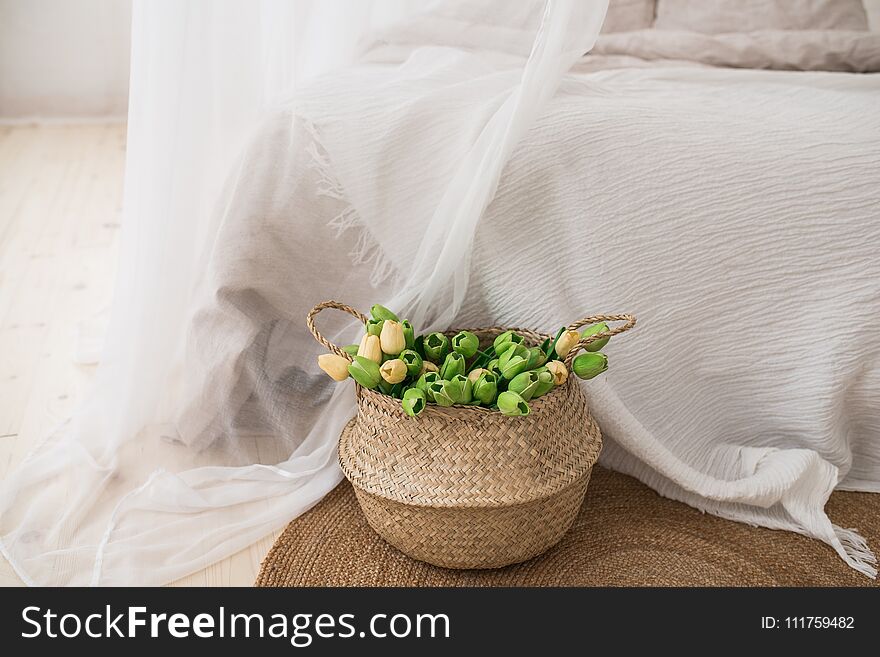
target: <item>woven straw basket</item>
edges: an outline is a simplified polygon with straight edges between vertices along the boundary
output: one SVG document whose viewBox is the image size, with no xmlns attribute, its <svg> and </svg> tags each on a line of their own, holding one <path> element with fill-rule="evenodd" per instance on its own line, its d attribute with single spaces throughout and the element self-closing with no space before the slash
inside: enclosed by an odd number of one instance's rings
<svg viewBox="0 0 880 657">
<path fill-rule="evenodd" d="M 476 406 L 428 407 L 415 419 L 404 414 L 399 400 L 355 385 L 359 411 L 341 433 L 338 455 L 342 470 L 351 483 L 370 526 L 389 543 L 415 559 L 448 568 L 496 568 L 530 559 L 555 545 L 570 527 L 582 503 L 593 467 L 601 448 L 601 436 L 578 383 L 573 378 L 530 404 L 531 412 L 527 416 L 507 417 L 498 412 Z M 570 329 L 602 321 L 622 321 L 626 324 L 582 340 L 565 361 L 569 367 L 574 353 L 594 340 L 630 329 L 636 322 L 631 315 L 595 315 L 570 325 Z M 367 317 L 346 305 L 330 301 L 319 304 L 308 314 L 307 324 L 317 340 L 333 352 L 352 360 L 344 351 L 324 338 L 314 325 L 314 316 L 326 307 L 341 310 L 365 322 Z M 473 329 L 484 347 L 506 328 Z M 514 328 L 531 344 L 540 344 L 547 336 L 528 329 Z"/>
</svg>

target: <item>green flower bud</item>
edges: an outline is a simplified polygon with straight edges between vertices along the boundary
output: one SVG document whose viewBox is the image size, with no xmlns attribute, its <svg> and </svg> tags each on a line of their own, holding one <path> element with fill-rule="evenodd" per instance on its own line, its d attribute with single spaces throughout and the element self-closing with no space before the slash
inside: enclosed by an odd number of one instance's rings
<svg viewBox="0 0 880 657">
<path fill-rule="evenodd" d="M 376 304 L 371 307 L 371 315 L 374 320 L 392 320 L 396 322 L 400 322 L 398 316 L 384 306 Z"/>
<path fill-rule="evenodd" d="M 607 370 L 608 364 L 608 360 L 606 355 L 598 352 L 585 352 L 575 357 L 572 365 L 572 369 L 576 376 L 582 379 L 590 379 Z"/>
<path fill-rule="evenodd" d="M 494 402 L 497 394 L 497 377 L 494 373 L 484 370 L 473 384 L 472 391 L 472 395 L 475 400 L 483 404 L 488 405 Z"/>
<path fill-rule="evenodd" d="M 458 375 L 464 375 L 466 370 L 466 365 L 464 357 L 460 354 L 454 352 L 447 355 L 439 371 L 441 379 L 450 380 Z"/>
<path fill-rule="evenodd" d="M 422 370 L 423 360 L 419 354 L 413 350 L 409 349 L 402 351 L 398 358 L 403 361 L 407 369 L 408 375 L 414 377 L 419 376 Z"/>
<path fill-rule="evenodd" d="M 373 389 L 377 387 L 382 379 L 379 369 L 379 364 L 372 360 L 363 356 L 356 355 L 353 362 L 349 366 L 349 373 L 355 381 L 363 387 L 369 389 Z"/>
<path fill-rule="evenodd" d="M 584 339 L 595 334 L 609 331 L 607 324 L 605 322 L 593 325 L 585 329 L 581 334 L 581 338 Z M 591 352 L 596 352 L 601 350 L 610 340 L 610 336 L 593 341 L 586 347 L 586 351 Z"/>
<path fill-rule="evenodd" d="M 378 337 L 381 335 L 381 331 L 384 324 L 384 320 L 369 319 L 365 326 L 366 333 L 373 336 Z"/>
<path fill-rule="evenodd" d="M 533 347 L 529 348 L 529 355 L 526 370 L 532 370 L 541 366 L 546 362 L 546 356 L 540 347 Z"/>
<path fill-rule="evenodd" d="M 403 330 L 405 341 L 405 345 L 406 349 L 413 349 L 415 344 L 415 340 L 414 329 L 409 320 L 404 320 L 401 323 Z"/>
<path fill-rule="evenodd" d="M 417 388 L 409 388 L 404 392 L 401 403 L 404 411 L 412 417 L 419 415 L 425 408 L 427 401 L 425 391 Z"/>
<path fill-rule="evenodd" d="M 526 401 L 530 400 L 533 396 L 539 384 L 539 380 L 538 373 L 534 371 L 527 371 L 521 373 L 513 378 L 510 382 L 508 386 L 509 391 L 517 393 Z"/>
<path fill-rule="evenodd" d="M 455 402 L 444 390 L 445 381 L 441 379 L 429 384 L 426 395 L 437 404 L 445 407 L 452 406 Z"/>
<path fill-rule="evenodd" d="M 353 344 L 342 347 L 342 350 L 348 354 L 353 357 L 353 356 L 357 355 L 359 348 L 359 344 Z"/>
<path fill-rule="evenodd" d="M 449 339 L 443 333 L 435 332 L 425 337 L 423 345 L 425 353 L 425 358 L 439 364 L 443 362 L 450 351 L 450 346 Z"/>
<path fill-rule="evenodd" d="M 530 410 L 528 405 L 524 399 L 518 394 L 510 391 L 504 391 L 498 397 L 498 407 L 502 414 L 509 416 L 524 416 L 529 414 Z"/>
<path fill-rule="evenodd" d="M 505 350 L 498 359 L 498 367 L 503 378 L 510 380 L 519 374 L 524 372 L 528 363 L 529 353 L 527 348 L 519 344 L 514 344 Z"/>
<path fill-rule="evenodd" d="M 506 331 L 496 337 L 493 343 L 496 355 L 500 357 L 507 349 L 514 345 L 523 343 L 525 338 L 511 331 Z"/>
<path fill-rule="evenodd" d="M 472 358 L 479 348 L 479 339 L 474 333 L 467 331 L 462 331 L 452 338 L 451 344 L 452 348 L 456 353 L 460 354 L 466 359 Z"/>
<path fill-rule="evenodd" d="M 540 397 L 547 393 L 555 387 L 554 378 L 553 374 L 545 367 L 542 367 L 535 371 L 538 377 L 538 384 L 532 395 L 532 400 Z"/>
<path fill-rule="evenodd" d="M 500 377 L 500 369 L 498 365 L 499 361 L 497 357 L 488 362 L 485 369 L 486 369 Z"/>
<path fill-rule="evenodd" d="M 443 380 L 440 384 L 440 389 L 434 391 L 435 401 L 442 406 L 450 406 L 456 404 L 467 404 L 471 402 L 472 398 L 472 384 L 464 375 L 458 375 L 449 380 Z"/>
<path fill-rule="evenodd" d="M 434 372 L 424 372 L 415 383 L 415 388 L 422 390 L 426 395 L 427 400 L 431 402 L 434 401 L 431 385 L 440 381 L 441 381 L 438 373 Z"/>
</svg>

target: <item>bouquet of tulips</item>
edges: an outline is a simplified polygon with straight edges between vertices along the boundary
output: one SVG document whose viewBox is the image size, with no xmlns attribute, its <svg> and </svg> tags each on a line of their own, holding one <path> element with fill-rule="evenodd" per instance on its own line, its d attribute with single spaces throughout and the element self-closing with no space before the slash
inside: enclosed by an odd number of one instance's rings
<svg viewBox="0 0 880 657">
<path fill-rule="evenodd" d="M 569 374 L 563 360 L 581 339 L 609 330 L 604 322 L 589 326 L 581 332 L 560 328 L 554 339 L 548 339 L 540 346 L 526 347 L 524 337 L 512 331 L 501 333 L 485 350 L 481 350 L 477 335 L 465 330 L 450 338 L 439 332 L 416 336 L 413 327 L 407 319 L 402 321 L 392 311 L 378 304 L 373 306 L 360 344 L 343 347 L 353 361 L 336 354 L 324 354 L 318 357 L 318 366 L 336 381 L 343 381 L 350 376 L 362 386 L 401 400 L 403 410 L 410 416 L 418 416 L 430 402 L 445 407 L 456 405 L 478 405 L 497 410 L 507 416 L 523 416 L 529 413 L 528 402 L 545 394 L 566 381 Z M 589 379 L 607 370 L 607 357 L 599 352 L 610 339 L 605 337 L 588 344 L 585 352 L 576 356 L 572 363 L 572 370 L 580 379 Z"/>
</svg>

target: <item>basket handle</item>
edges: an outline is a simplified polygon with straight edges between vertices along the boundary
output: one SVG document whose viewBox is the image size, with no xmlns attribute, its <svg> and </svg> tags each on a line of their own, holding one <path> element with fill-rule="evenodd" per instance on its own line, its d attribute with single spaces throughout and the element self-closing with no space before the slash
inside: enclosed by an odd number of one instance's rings
<svg viewBox="0 0 880 657">
<path fill-rule="evenodd" d="M 367 317 L 358 311 L 347 305 L 332 300 L 322 302 L 313 307 L 308 313 L 306 321 L 308 327 L 311 333 L 316 340 L 332 352 L 345 358 L 350 361 L 354 360 L 350 355 L 324 337 L 316 327 L 314 321 L 314 317 L 325 308 L 340 310 L 349 314 L 356 318 L 364 324 L 368 321 Z"/>
<path fill-rule="evenodd" d="M 576 354 L 593 342 L 601 339 L 619 334 L 629 330 L 634 327 L 636 323 L 636 319 L 633 315 L 625 314 L 617 314 L 615 315 L 596 315 L 585 317 L 573 323 L 567 327 L 567 330 L 576 330 L 585 325 L 611 321 L 622 321 L 626 322 L 625 324 L 608 330 L 593 334 L 579 341 L 569 352 L 564 359 L 564 363 L 567 369 L 571 369 L 572 362 Z"/>
</svg>

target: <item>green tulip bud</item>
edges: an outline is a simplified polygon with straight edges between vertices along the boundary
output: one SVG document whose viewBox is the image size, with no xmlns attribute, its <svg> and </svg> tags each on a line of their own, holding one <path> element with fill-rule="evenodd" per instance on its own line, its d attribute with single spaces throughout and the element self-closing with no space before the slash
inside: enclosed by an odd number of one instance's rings
<svg viewBox="0 0 880 657">
<path fill-rule="evenodd" d="M 455 401 L 444 390 L 445 381 L 441 379 L 431 383 L 428 387 L 427 396 L 437 404 L 446 407 L 454 405 Z"/>
<path fill-rule="evenodd" d="M 546 356 L 540 347 L 532 347 L 528 349 L 529 353 L 528 361 L 526 369 L 528 370 L 532 370 L 541 366 L 546 362 Z"/>
<path fill-rule="evenodd" d="M 454 352 L 447 355 L 440 369 L 440 377 L 446 380 L 450 380 L 458 375 L 463 375 L 466 370 L 466 365 L 464 357 L 460 354 Z"/>
<path fill-rule="evenodd" d="M 608 360 L 605 354 L 597 352 L 585 352 L 575 357 L 571 367 L 573 371 L 580 379 L 590 379 L 607 370 L 608 364 Z"/>
<path fill-rule="evenodd" d="M 554 378 L 553 374 L 545 367 L 534 370 L 538 378 L 538 384 L 532 395 L 532 400 L 540 397 L 547 393 L 555 387 Z"/>
<path fill-rule="evenodd" d="M 411 323 L 407 319 L 400 323 L 403 329 L 406 349 L 413 349 L 415 345 L 415 340 L 414 329 Z"/>
<path fill-rule="evenodd" d="M 500 377 L 500 369 L 498 365 L 499 361 L 497 357 L 488 362 L 485 369 L 486 369 Z"/>
<path fill-rule="evenodd" d="M 450 406 L 456 404 L 467 404 L 471 402 L 472 398 L 472 384 L 464 375 L 456 375 L 453 379 L 441 381 L 439 389 L 435 389 L 434 395 L 436 403 L 442 406 Z"/>
<path fill-rule="evenodd" d="M 425 391 L 417 388 L 409 388 L 404 392 L 401 403 L 404 411 L 412 417 L 419 415 L 425 408 L 427 401 Z"/>
<path fill-rule="evenodd" d="M 353 357 L 353 356 L 357 355 L 359 348 L 360 348 L 358 344 L 352 344 L 346 346 L 342 348 L 344 352 L 348 354 Z"/>
<path fill-rule="evenodd" d="M 424 372 L 415 383 L 415 387 L 425 392 L 428 401 L 433 402 L 434 400 L 431 389 L 431 385 L 440 381 L 441 381 L 438 373 L 434 372 Z"/>
<path fill-rule="evenodd" d="M 349 373 L 355 381 L 363 387 L 369 389 L 373 389 L 377 387 L 380 382 L 384 382 L 381 376 L 378 363 L 364 356 L 356 355 L 353 362 L 349 366 Z"/>
<path fill-rule="evenodd" d="M 527 371 L 519 374 L 511 380 L 508 386 L 509 391 L 517 393 L 526 401 L 530 400 L 533 396 L 539 384 L 539 380 L 538 373 L 534 371 Z"/>
<path fill-rule="evenodd" d="M 510 380 L 519 374 L 524 372 L 528 363 L 529 353 L 527 348 L 519 344 L 514 344 L 505 350 L 498 359 L 498 367 L 503 378 Z"/>
<path fill-rule="evenodd" d="M 381 335 L 381 331 L 384 324 L 384 320 L 369 319 L 365 326 L 366 333 L 373 336 L 378 337 Z"/>
<path fill-rule="evenodd" d="M 371 315 L 374 320 L 392 320 L 399 323 L 399 319 L 397 315 L 382 305 L 376 304 L 371 307 Z"/>
<path fill-rule="evenodd" d="M 530 410 L 528 405 L 524 399 L 517 393 L 509 391 L 504 391 L 498 397 L 498 407 L 502 414 L 509 416 L 524 416 L 529 414 Z"/>
<path fill-rule="evenodd" d="M 493 343 L 496 355 L 501 356 L 501 354 L 514 345 L 523 343 L 525 338 L 509 330 L 497 336 Z"/>
<path fill-rule="evenodd" d="M 460 354 L 466 359 L 471 358 L 477 351 L 479 347 L 479 339 L 474 333 L 467 331 L 462 331 L 452 338 L 451 344 L 452 348 L 456 353 Z"/>
<path fill-rule="evenodd" d="M 581 338 L 585 339 L 598 333 L 610 331 L 608 325 L 605 322 L 593 325 L 585 329 L 581 334 Z M 585 349 L 589 352 L 596 352 L 601 350 L 610 340 L 610 336 L 608 336 L 591 342 Z"/>
<path fill-rule="evenodd" d="M 425 358 L 439 364 L 443 362 L 450 351 L 450 345 L 448 337 L 441 333 L 435 332 L 425 337 L 423 345 L 425 353 Z"/>
<path fill-rule="evenodd" d="M 420 375 L 422 371 L 423 361 L 422 357 L 418 353 L 410 349 L 402 351 L 398 358 L 403 361 L 406 366 L 407 370 L 409 376 L 415 377 Z"/>
<path fill-rule="evenodd" d="M 488 405 L 495 401 L 497 393 L 497 377 L 494 373 L 484 370 L 479 376 L 473 384 L 472 393 L 474 400 L 486 405 Z"/>
</svg>

